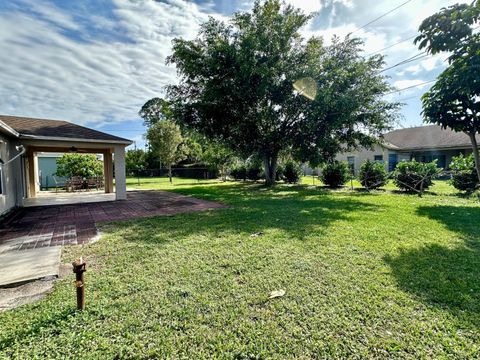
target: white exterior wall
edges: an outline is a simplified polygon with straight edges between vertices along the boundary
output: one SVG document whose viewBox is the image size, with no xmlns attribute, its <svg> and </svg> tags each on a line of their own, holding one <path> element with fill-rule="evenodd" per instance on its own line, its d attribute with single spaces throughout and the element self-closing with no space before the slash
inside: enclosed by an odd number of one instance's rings
<svg viewBox="0 0 480 360">
<path fill-rule="evenodd" d="M 115 186 L 116 200 L 124 200 L 127 198 L 126 189 L 126 177 L 125 154 L 125 146 L 115 146 L 114 151 L 114 164 L 115 182 Z"/>
<path fill-rule="evenodd" d="M 0 194 L 0 215 L 3 215 L 16 206 L 22 206 L 22 195 L 21 164 L 21 159 L 20 157 L 5 165 L 0 165 L 2 168 L 2 194 Z M 17 142 L 0 134 L 0 158 L 5 163 L 19 153 L 15 148 Z"/>
<path fill-rule="evenodd" d="M 336 156 L 336 160 L 343 161 L 347 162 L 349 157 L 354 157 L 354 172 L 357 176 L 361 165 L 367 160 L 374 161 L 376 155 L 380 155 L 383 156 L 383 161 L 385 165 L 386 169 L 388 169 L 388 159 L 389 153 L 397 153 L 397 152 L 389 150 L 382 146 L 377 144 L 373 149 L 363 149 L 355 151 L 349 152 L 341 153 Z M 399 161 L 401 161 L 399 153 Z"/>
</svg>

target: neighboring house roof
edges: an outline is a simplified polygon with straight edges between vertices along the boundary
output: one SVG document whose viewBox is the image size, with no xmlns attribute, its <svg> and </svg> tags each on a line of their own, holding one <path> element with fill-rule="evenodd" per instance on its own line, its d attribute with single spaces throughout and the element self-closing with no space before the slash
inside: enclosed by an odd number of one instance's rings
<svg viewBox="0 0 480 360">
<path fill-rule="evenodd" d="M 20 138 L 31 139 L 65 141 L 71 140 L 87 142 L 95 142 L 116 143 L 129 145 L 133 141 L 119 137 L 85 127 L 61 120 L 56 120 L 0 115 L 0 126 L 12 135 Z"/>
<path fill-rule="evenodd" d="M 395 130 L 385 134 L 383 137 L 386 147 L 397 150 L 410 150 L 433 149 L 460 148 L 467 148 L 472 146 L 470 139 L 467 134 L 460 132 L 455 132 L 449 129 L 444 129 L 440 126 L 436 125 L 429 125 Z M 478 140 L 480 144 L 480 136 L 477 136 Z"/>
</svg>

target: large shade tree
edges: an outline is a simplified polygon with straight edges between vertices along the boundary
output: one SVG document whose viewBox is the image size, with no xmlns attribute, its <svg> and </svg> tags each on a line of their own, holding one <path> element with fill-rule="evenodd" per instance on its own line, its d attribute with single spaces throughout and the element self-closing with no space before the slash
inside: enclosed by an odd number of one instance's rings
<svg viewBox="0 0 480 360">
<path fill-rule="evenodd" d="M 380 55 L 366 60 L 360 54 L 360 44 L 358 40 L 347 38 L 343 43 L 337 39 L 332 47 L 325 47 L 320 38 L 303 39 L 299 32 L 311 17 L 279 0 L 268 0 L 264 2 L 256 1 L 251 12 L 236 13 L 228 23 L 212 19 L 203 24 L 197 38 L 191 41 L 175 39 L 173 45 L 173 53 L 166 62 L 176 65 L 180 80 L 179 84 L 168 87 L 168 95 L 174 106 L 175 118 L 184 124 L 229 147 L 243 157 L 257 153 L 263 160 L 267 184 L 274 184 L 278 154 L 284 150 L 289 150 L 303 160 L 319 161 L 334 154 L 342 143 L 348 146 L 371 144 L 374 136 L 387 127 L 397 106 L 382 101 L 382 95 L 389 90 L 389 84 L 377 73 L 383 62 Z"/>
<path fill-rule="evenodd" d="M 415 40 L 420 49 L 425 49 L 428 53 L 435 54 L 441 52 L 449 52 L 449 66 L 441 73 L 436 82 L 428 92 L 422 97 L 424 118 L 426 122 L 438 124 L 445 128 L 450 128 L 458 132 L 465 132 L 469 137 L 472 145 L 477 173 L 480 182 L 480 159 L 478 139 L 480 132 L 480 33 L 473 33 L 480 19 L 480 1 L 475 1 L 470 4 L 459 4 L 446 8 L 424 20 L 419 28 L 420 34 Z"/>
<path fill-rule="evenodd" d="M 386 81 L 377 72 L 384 62 L 380 56 L 364 59 L 361 55 L 360 43 L 357 39 L 335 40 L 333 46 L 325 47 L 320 38 L 303 39 L 299 31 L 311 18 L 299 10 L 278 0 L 268 0 L 264 2 L 256 1 L 252 12 L 236 13 L 228 24 L 212 19 L 203 24 L 197 38 L 192 41 L 174 39 L 173 54 L 167 59 L 167 63 L 176 64 L 181 83 L 169 87 L 168 94 L 173 104 L 176 119 L 212 138 L 225 144 L 241 155 L 246 156 L 256 153 L 263 159 L 267 184 L 274 184 L 278 154 L 283 150 L 289 149 L 303 160 L 320 161 L 338 151 L 341 145 L 352 146 L 371 144 L 374 136 L 387 127 L 397 106 L 382 101 L 382 95 L 390 89 Z"/>
</svg>

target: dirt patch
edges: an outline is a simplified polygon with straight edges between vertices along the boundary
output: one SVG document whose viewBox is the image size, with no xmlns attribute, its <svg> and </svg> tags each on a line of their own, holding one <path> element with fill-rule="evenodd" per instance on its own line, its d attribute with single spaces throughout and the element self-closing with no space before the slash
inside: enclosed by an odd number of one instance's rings
<svg viewBox="0 0 480 360">
<path fill-rule="evenodd" d="M 49 276 L 41 279 L 20 284 L 10 287 L 6 287 L 0 288 L 0 312 L 16 308 L 20 306 L 38 301 L 42 299 L 53 290 L 54 283 L 58 278 L 62 278 L 69 275 L 71 272 L 71 264 L 61 264 L 59 270 L 59 276 Z"/>
</svg>

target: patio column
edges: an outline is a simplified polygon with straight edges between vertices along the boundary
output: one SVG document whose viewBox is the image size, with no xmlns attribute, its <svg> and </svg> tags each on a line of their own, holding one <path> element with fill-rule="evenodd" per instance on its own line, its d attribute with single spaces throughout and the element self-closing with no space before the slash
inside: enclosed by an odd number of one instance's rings
<svg viewBox="0 0 480 360">
<path fill-rule="evenodd" d="M 115 172 L 115 184 L 116 200 L 124 200 L 127 198 L 126 189 L 126 178 L 125 155 L 125 146 L 115 146 L 114 152 Z"/>
<path fill-rule="evenodd" d="M 36 155 L 33 151 L 29 150 L 27 153 L 27 160 L 26 164 L 27 168 L 27 185 L 28 191 L 27 193 L 29 198 L 35 198 L 38 190 L 38 161 Z"/>
<path fill-rule="evenodd" d="M 113 167 L 112 154 L 110 150 L 108 150 L 103 154 L 104 160 L 104 166 L 105 188 L 105 193 L 112 193 L 113 191 Z"/>
</svg>

